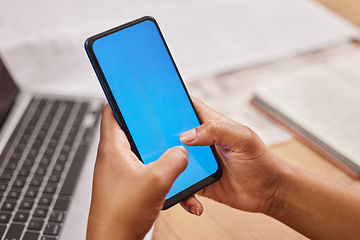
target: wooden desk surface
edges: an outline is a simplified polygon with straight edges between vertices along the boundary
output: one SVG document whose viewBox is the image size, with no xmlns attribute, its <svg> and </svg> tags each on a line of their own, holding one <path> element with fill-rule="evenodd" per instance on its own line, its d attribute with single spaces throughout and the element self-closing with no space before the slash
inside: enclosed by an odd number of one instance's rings
<svg viewBox="0 0 360 240">
<path fill-rule="evenodd" d="M 168 210 L 161 213 L 157 221 L 154 233 L 154 240 L 171 239 L 219 239 L 223 240 L 230 239 L 291 239 L 308 239 L 276 220 L 261 214 L 248 213 L 233 209 L 226 206 L 205 198 L 200 198 L 204 206 L 204 213 L 201 217 L 194 216 L 186 212 L 178 205 Z M 360 188 L 360 181 L 353 179 L 330 163 L 322 157 L 297 140 L 296 139 L 274 146 L 271 148 L 279 157 L 293 164 L 312 171 L 336 181 L 355 186 Z M 345 18 L 360 26 L 360 0 L 317 0 Z"/>
</svg>

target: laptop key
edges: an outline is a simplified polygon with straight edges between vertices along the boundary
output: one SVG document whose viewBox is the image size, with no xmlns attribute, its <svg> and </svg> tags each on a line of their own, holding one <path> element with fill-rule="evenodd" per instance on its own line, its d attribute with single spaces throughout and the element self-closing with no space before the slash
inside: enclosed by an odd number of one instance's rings
<svg viewBox="0 0 360 240">
<path fill-rule="evenodd" d="M 17 212 L 14 218 L 14 221 L 25 222 L 26 222 L 29 216 L 29 213 L 27 212 Z"/>
<path fill-rule="evenodd" d="M 56 164 L 54 167 L 53 171 L 60 172 L 62 172 L 64 170 L 64 166 L 61 164 Z"/>
<path fill-rule="evenodd" d="M 28 189 L 26 193 L 25 192 L 25 197 L 32 198 L 36 198 L 37 194 L 38 194 L 38 190 L 32 189 Z"/>
<path fill-rule="evenodd" d="M 9 213 L 0 213 L 0 223 L 8 223 L 11 217 L 11 214 Z"/>
<path fill-rule="evenodd" d="M 33 206 L 33 201 L 27 200 L 23 200 L 20 205 L 19 208 L 22 209 L 27 210 L 31 210 Z"/>
<path fill-rule="evenodd" d="M 43 157 L 40 162 L 40 164 L 47 165 L 51 164 L 50 163 L 50 160 L 52 160 L 48 157 L 43 156 Z"/>
<path fill-rule="evenodd" d="M 6 164 L 6 169 L 8 169 L 15 170 L 17 166 L 17 163 L 13 162 L 9 161 L 11 162 L 8 162 L 7 166 Z"/>
<path fill-rule="evenodd" d="M 35 230 L 41 230 L 44 223 L 44 221 L 36 219 L 32 219 L 29 224 L 28 227 L 28 229 Z"/>
<path fill-rule="evenodd" d="M 40 234 L 37 232 L 28 232 L 30 231 L 26 232 L 23 238 L 25 240 L 38 240 Z"/>
<path fill-rule="evenodd" d="M 22 234 L 24 227 L 24 225 L 22 224 L 11 224 L 9 229 L 6 235 L 5 239 L 14 240 L 20 240 L 20 238 Z"/>
<path fill-rule="evenodd" d="M 40 205 L 49 206 L 51 205 L 52 199 L 53 198 L 49 197 L 42 196 L 40 199 L 38 204 Z"/>
<path fill-rule="evenodd" d="M 64 152 L 61 152 L 59 156 L 57 161 L 60 163 L 65 163 L 68 159 L 68 153 Z"/>
<path fill-rule="evenodd" d="M 16 191 L 10 191 L 7 196 L 8 198 L 17 199 L 18 199 L 21 193 L 22 192 Z"/>
<path fill-rule="evenodd" d="M 56 190 L 56 186 L 49 185 L 47 186 L 46 186 L 43 192 L 49 194 L 54 194 Z"/>
<path fill-rule="evenodd" d="M 7 181 L 11 179 L 13 175 L 13 171 L 12 171 L 8 169 L 6 169 L 0 176 L 0 180 L 6 180 L 4 181 L 8 180 Z"/>
<path fill-rule="evenodd" d="M 18 146 L 14 149 L 14 153 L 16 153 L 20 154 L 24 151 L 25 147 L 25 145 L 24 144 L 21 144 L 17 145 Z"/>
<path fill-rule="evenodd" d="M 35 175 L 42 176 L 44 176 L 46 174 L 47 170 L 47 169 L 43 167 L 39 167 L 39 169 L 38 167 L 35 173 Z"/>
<path fill-rule="evenodd" d="M 30 170 L 28 169 L 21 169 L 19 172 L 19 176 L 28 177 L 30 173 Z"/>
<path fill-rule="evenodd" d="M 45 218 L 47 216 L 48 210 L 49 209 L 42 208 L 38 208 L 36 209 L 35 210 L 33 215 L 34 217 Z"/>
<path fill-rule="evenodd" d="M 60 225 L 58 224 L 51 223 L 47 224 L 47 225 L 44 231 L 44 234 L 49 235 L 54 235 L 54 236 L 58 235 L 60 229 Z"/>
<path fill-rule="evenodd" d="M 3 236 L 6 229 L 6 226 L 4 225 L 0 225 L 0 236 Z"/>
<path fill-rule="evenodd" d="M 2 206 L 1 209 L 1 210 L 12 211 L 13 211 L 16 205 L 16 203 L 14 202 L 9 201 L 5 201 Z"/>
<path fill-rule="evenodd" d="M 56 222 L 60 223 L 62 222 L 64 218 L 64 214 L 63 212 L 55 211 L 56 212 L 52 212 L 49 219 L 50 222 Z"/>
<path fill-rule="evenodd" d="M 31 158 L 27 159 L 24 161 L 24 165 L 27 166 L 33 166 L 35 161 L 35 159 L 29 159 Z"/>
<path fill-rule="evenodd" d="M 17 163 L 20 159 L 22 155 L 22 153 L 13 153 L 11 156 L 9 161 L 12 162 L 16 162 Z"/>
<path fill-rule="evenodd" d="M 3 192 L 7 189 L 8 183 L 7 183 L 3 181 L 1 181 L 0 184 L 0 192 Z"/>
<path fill-rule="evenodd" d="M 59 200 L 58 198 L 55 204 L 54 209 L 59 210 L 67 210 L 69 203 L 70 200 L 68 199 L 63 199 L 59 198 Z"/>
<path fill-rule="evenodd" d="M 59 182 L 61 177 L 61 173 L 57 172 L 52 172 L 52 174 L 50 176 L 48 181 L 53 183 L 57 183 Z"/>
<path fill-rule="evenodd" d="M 15 181 L 13 185 L 14 187 L 23 188 L 25 184 L 26 180 L 24 179 L 19 179 L 15 180 Z"/>
<path fill-rule="evenodd" d="M 36 187 L 41 186 L 42 182 L 42 180 L 38 179 L 34 178 L 36 179 L 32 179 L 30 185 L 31 186 L 35 186 Z"/>
</svg>

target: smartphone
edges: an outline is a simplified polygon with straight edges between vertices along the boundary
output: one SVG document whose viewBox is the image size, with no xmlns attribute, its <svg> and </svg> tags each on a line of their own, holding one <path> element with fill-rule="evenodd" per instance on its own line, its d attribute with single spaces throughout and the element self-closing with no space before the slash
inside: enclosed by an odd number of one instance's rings
<svg viewBox="0 0 360 240">
<path fill-rule="evenodd" d="M 168 149 L 182 144 L 179 139 L 181 133 L 201 125 L 196 111 L 158 25 L 154 18 L 146 16 L 90 37 L 85 41 L 85 48 L 94 69 L 109 103 L 118 122 L 128 138 L 132 150 L 145 165 L 156 160 Z M 189 154 L 189 161 L 187 167 L 182 174 L 178 177 L 167 195 L 163 209 L 166 209 L 183 200 L 222 177 L 222 172 L 214 146 L 185 146 Z"/>
</svg>

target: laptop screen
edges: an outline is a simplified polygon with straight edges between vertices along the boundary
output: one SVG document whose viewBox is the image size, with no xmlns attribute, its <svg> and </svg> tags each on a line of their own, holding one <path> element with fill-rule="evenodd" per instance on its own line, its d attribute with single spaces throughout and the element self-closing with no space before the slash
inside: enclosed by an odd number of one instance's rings
<svg viewBox="0 0 360 240">
<path fill-rule="evenodd" d="M 9 112 L 17 94 L 20 91 L 11 77 L 0 57 L 0 130 L 5 120 L 7 115 Z"/>
</svg>

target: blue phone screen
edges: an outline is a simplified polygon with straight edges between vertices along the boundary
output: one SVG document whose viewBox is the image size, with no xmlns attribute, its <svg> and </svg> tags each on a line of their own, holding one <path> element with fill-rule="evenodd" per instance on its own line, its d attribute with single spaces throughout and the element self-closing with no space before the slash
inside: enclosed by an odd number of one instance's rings
<svg viewBox="0 0 360 240">
<path fill-rule="evenodd" d="M 106 36 L 94 41 L 93 50 L 129 130 L 142 159 L 145 164 L 155 161 L 167 150 L 175 146 L 183 145 L 179 139 L 181 133 L 198 126 L 199 122 L 194 112 L 188 97 L 155 23 L 149 20 L 137 24 Z M 210 147 L 186 147 L 189 153 L 189 163 L 185 171 L 178 177 L 167 196 L 169 198 L 216 172 L 218 165 Z"/>
</svg>

